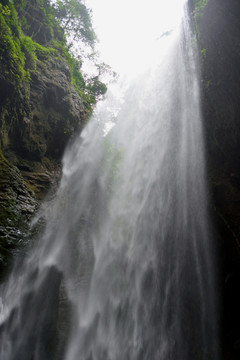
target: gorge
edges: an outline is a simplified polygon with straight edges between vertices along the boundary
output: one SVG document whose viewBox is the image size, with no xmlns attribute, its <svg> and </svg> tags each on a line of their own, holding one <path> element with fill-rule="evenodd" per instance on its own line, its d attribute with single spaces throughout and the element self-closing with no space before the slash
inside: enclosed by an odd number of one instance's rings
<svg viewBox="0 0 240 360">
<path fill-rule="evenodd" d="M 92 119 L 69 145 L 64 154 L 62 168 L 59 162 L 70 135 L 80 131 L 89 116 L 89 110 L 79 94 L 70 83 L 72 72 L 64 57 L 38 53 L 37 72 L 31 73 L 30 98 L 26 99 L 22 89 L 18 91 L 5 76 L 1 77 L 1 244 L 3 275 L 9 265 L 9 254 L 16 252 L 15 258 L 23 258 L 19 249 L 27 231 L 27 221 L 31 219 L 38 206 L 37 202 L 45 196 L 47 186 L 60 174 L 53 194 L 41 205 L 33 224 L 37 224 L 37 235 L 25 245 L 30 247 L 23 261 L 14 261 L 13 270 L 1 287 L 1 305 L 0 352 L 2 360 L 27 359 L 110 359 L 237 359 L 239 354 L 238 303 L 237 287 L 239 277 L 238 196 L 238 115 L 237 50 L 228 50 L 229 43 L 236 46 L 238 5 L 236 1 L 210 1 L 188 2 L 190 20 L 186 7 L 181 25 L 158 41 L 160 56 L 131 82 L 110 86 L 105 100 L 96 107 Z M 219 36 L 221 20 L 227 30 Z M 108 133 L 106 127 L 108 123 L 115 124 Z M 191 29 L 196 28 L 196 37 Z"/>
</svg>

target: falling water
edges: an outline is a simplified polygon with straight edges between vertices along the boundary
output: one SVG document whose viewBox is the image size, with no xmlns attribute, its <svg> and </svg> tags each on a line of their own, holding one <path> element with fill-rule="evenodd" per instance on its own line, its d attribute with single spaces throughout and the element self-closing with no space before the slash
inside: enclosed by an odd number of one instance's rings
<svg viewBox="0 0 240 360">
<path fill-rule="evenodd" d="M 198 80 L 193 41 L 188 19 L 185 15 L 180 32 L 160 41 L 166 44 L 164 56 L 153 66 L 129 85 L 121 88 L 121 96 L 116 96 L 110 90 L 106 100 L 97 108 L 93 118 L 74 144 L 67 149 L 63 161 L 63 175 L 56 198 L 50 205 L 44 204 L 38 217 L 45 217 L 45 229 L 22 265 L 18 266 L 2 289 L 0 344 L 0 360 L 51 360 L 203 360 L 218 359 L 217 350 L 213 267 L 211 257 L 211 239 L 207 215 L 204 164 L 204 149 L 199 96 Z M 106 128 L 111 122 L 116 125 L 107 133 Z"/>
</svg>

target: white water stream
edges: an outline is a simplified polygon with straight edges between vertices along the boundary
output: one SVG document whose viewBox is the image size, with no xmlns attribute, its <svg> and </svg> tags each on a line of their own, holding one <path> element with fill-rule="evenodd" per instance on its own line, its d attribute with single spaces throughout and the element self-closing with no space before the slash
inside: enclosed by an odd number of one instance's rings
<svg viewBox="0 0 240 360">
<path fill-rule="evenodd" d="M 40 215 L 46 218 L 46 227 L 41 237 L 22 265 L 15 270 L 2 290 L 0 341 L 0 360 L 9 360 L 202 360 L 219 359 L 217 349 L 215 287 L 211 239 L 208 221 L 204 157 L 204 147 L 199 95 L 198 75 L 191 32 L 186 12 L 180 28 L 167 38 L 163 38 L 161 56 L 152 62 L 152 66 L 131 83 L 117 91 L 118 96 L 114 96 L 114 87 L 108 94 L 105 101 L 99 105 L 93 118 L 77 140 L 66 152 L 63 161 L 63 175 L 57 195 L 50 207 L 44 206 Z M 111 122 L 116 125 L 103 137 L 105 127 Z"/>
</svg>

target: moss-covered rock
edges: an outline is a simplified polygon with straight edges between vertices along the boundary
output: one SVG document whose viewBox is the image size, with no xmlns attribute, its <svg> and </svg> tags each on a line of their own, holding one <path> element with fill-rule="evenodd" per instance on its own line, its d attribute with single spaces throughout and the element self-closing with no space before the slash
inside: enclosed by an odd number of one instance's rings
<svg viewBox="0 0 240 360">
<path fill-rule="evenodd" d="M 36 70 L 31 76 L 29 99 L 30 111 L 23 116 L 19 116 L 19 120 L 18 128 L 11 129 L 11 148 L 19 154 L 35 160 L 41 160 L 45 155 L 57 159 L 61 158 L 64 149 L 67 142 L 71 136 L 82 128 L 87 119 L 86 111 L 83 102 L 71 83 L 71 77 L 68 65 L 63 58 L 52 58 L 43 62 L 39 62 Z"/>
<path fill-rule="evenodd" d="M 80 131 L 89 117 L 96 97 L 90 95 L 80 70 L 80 63 L 68 51 L 64 34 L 56 18 L 48 0 L 35 0 L 30 2 L 25 0 L 17 0 L 11 1 L 5 0 L 0 3 L 0 148 L 1 152 L 0 163 L 0 238 L 0 264 L 6 265 L 11 252 L 23 239 L 22 229 L 26 229 L 30 219 L 37 205 L 37 201 L 41 201 L 58 178 L 61 172 L 61 158 L 66 145 L 70 138 Z"/>
</svg>

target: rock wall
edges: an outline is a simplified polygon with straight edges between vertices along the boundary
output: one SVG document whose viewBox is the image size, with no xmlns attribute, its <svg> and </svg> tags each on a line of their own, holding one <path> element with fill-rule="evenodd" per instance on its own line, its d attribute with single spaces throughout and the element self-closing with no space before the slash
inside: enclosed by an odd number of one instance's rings
<svg viewBox="0 0 240 360">
<path fill-rule="evenodd" d="M 27 231 L 27 225 L 36 210 L 37 204 L 34 192 L 28 187 L 23 178 L 23 177 L 17 167 L 11 165 L 6 159 L 0 151 L 0 171 L 1 175 L 0 180 L 0 278 L 4 275 L 4 271 L 10 260 L 14 250 L 21 247 L 21 243 Z"/>
<path fill-rule="evenodd" d="M 71 84 L 71 74 L 68 66 L 66 62 L 63 58 L 52 58 L 38 63 L 37 69 L 31 76 L 29 96 L 27 103 L 27 110 L 19 111 L 19 108 L 13 108 L 14 114 L 10 115 L 12 121 L 16 122 L 10 126 L 5 137 L 5 142 L 3 146 L 6 156 L 10 159 L 12 163 L 18 167 L 26 181 L 27 181 L 33 186 L 37 196 L 42 198 L 46 190 L 47 183 L 50 184 L 55 176 L 56 171 L 59 171 L 59 163 L 68 140 L 78 131 L 82 128 L 87 119 L 85 107 L 80 97 Z M 9 125 L 9 117 L 7 122 Z"/>
<path fill-rule="evenodd" d="M 218 261 L 220 277 L 221 309 L 218 311 L 222 314 L 221 323 L 221 351 L 224 359 L 240 359 L 240 297 L 239 293 L 240 275 L 240 163 L 239 159 L 240 149 L 240 23 L 240 3 L 236 0 L 209 0 L 205 1 L 191 1 L 193 15 L 198 34 L 198 42 L 201 59 L 201 77 L 203 113 L 206 137 L 209 185 L 213 220 L 216 240 L 219 248 Z M 199 14 L 199 8 L 202 4 L 201 14 Z"/>
<path fill-rule="evenodd" d="M 51 32 L 47 24 L 38 1 L 28 2 L 23 12 L 25 21 L 29 23 L 24 34 L 18 29 L 14 35 L 15 28 L 19 26 L 15 18 L 16 24 L 3 32 L 5 24 L 6 12 L 0 3 L 0 34 L 3 38 L 0 42 L 0 189 L 0 275 L 9 263 L 12 255 L 26 239 L 28 224 L 39 204 L 59 177 L 61 170 L 61 160 L 67 141 L 82 129 L 87 120 L 89 111 L 86 102 L 72 84 L 72 73 L 64 51 L 61 47 L 49 48 L 49 42 L 61 39 L 61 32 Z M 31 34 L 33 41 L 38 41 L 40 45 L 34 43 L 38 50 L 28 59 L 28 51 L 23 54 L 29 77 L 20 79 L 21 74 L 17 72 L 17 62 L 20 61 L 13 52 L 15 48 L 21 56 L 21 49 L 16 47 L 20 44 L 23 48 L 23 35 L 28 42 Z M 9 45 L 4 54 L 4 47 L 8 40 Z M 14 18 L 9 20 L 9 23 L 13 22 Z"/>
</svg>

